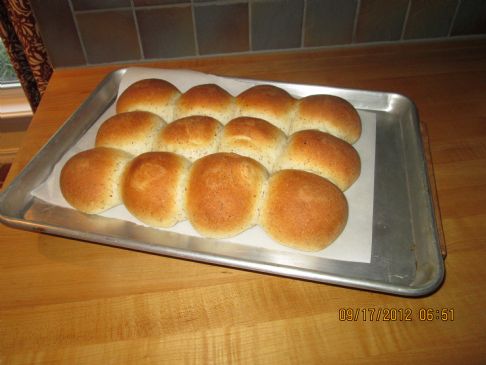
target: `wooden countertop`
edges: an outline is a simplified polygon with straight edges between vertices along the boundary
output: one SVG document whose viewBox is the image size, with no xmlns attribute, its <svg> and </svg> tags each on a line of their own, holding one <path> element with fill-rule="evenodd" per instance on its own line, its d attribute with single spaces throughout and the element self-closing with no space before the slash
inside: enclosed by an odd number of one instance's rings
<svg viewBox="0 0 486 365">
<path fill-rule="evenodd" d="M 163 62 L 147 65 L 174 68 L 188 68 L 223 75 L 395 92 L 407 95 L 416 102 L 422 120 L 427 125 L 447 250 L 445 283 L 436 293 L 423 298 L 405 298 L 267 275 L 136 252 L 18 230 L 0 225 L 0 364 L 49 363 L 117 364 L 132 363 L 246 363 L 283 364 L 332 363 L 410 363 L 419 359 L 429 363 L 479 363 L 486 358 L 486 292 L 484 286 L 486 269 L 486 39 L 364 47 L 360 48 Z M 82 102 L 107 73 L 123 65 L 55 71 L 7 180 L 11 180 L 65 120 Z M 338 321 L 339 308 L 371 309 L 388 308 L 413 312 L 413 321 Z M 455 318 L 446 321 L 419 321 L 420 308 L 453 309 Z"/>
</svg>

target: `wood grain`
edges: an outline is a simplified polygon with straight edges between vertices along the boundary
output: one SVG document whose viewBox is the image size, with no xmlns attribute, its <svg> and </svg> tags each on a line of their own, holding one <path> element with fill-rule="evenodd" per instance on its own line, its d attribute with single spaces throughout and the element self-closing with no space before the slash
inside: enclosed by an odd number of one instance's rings
<svg viewBox="0 0 486 365">
<path fill-rule="evenodd" d="M 320 364 L 325 361 L 343 363 L 457 363 L 480 364 L 486 357 L 486 318 L 484 289 L 486 240 L 486 39 L 434 43 L 416 43 L 328 50 L 184 60 L 146 64 L 159 67 L 187 68 L 223 75 L 386 91 L 405 94 L 416 102 L 421 117 L 427 127 L 447 250 L 445 283 L 437 292 L 424 298 L 405 298 L 337 287 L 181 260 L 22 231 L 0 226 L 0 364 L 60 363 L 103 364 L 137 363 L 252 364 Z M 56 70 L 52 78 L 7 180 L 11 180 L 65 120 L 83 101 L 107 73 L 124 65 Z M 412 309 L 414 320 L 405 322 L 364 321 L 342 322 L 338 320 L 338 310 L 343 307 Z M 421 308 L 454 308 L 454 321 L 420 322 L 417 317 Z"/>
</svg>

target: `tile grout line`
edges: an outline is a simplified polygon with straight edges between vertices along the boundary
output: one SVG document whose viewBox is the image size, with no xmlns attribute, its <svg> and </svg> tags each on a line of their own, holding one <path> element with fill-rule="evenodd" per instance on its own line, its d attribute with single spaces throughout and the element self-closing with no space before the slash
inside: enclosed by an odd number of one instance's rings
<svg viewBox="0 0 486 365">
<path fill-rule="evenodd" d="M 250 52 L 253 51 L 252 23 L 252 8 L 253 0 L 249 0 L 248 3 L 248 40 L 249 50 Z"/>
<path fill-rule="evenodd" d="M 85 60 L 85 64 L 89 64 L 89 61 L 87 56 L 87 52 L 85 46 L 84 41 L 81 34 L 78 23 L 77 18 L 76 19 L 74 8 L 72 4 L 72 0 L 68 0 L 68 5 L 70 9 L 73 21 L 77 34 L 78 38 L 80 42 L 81 49 Z"/>
<path fill-rule="evenodd" d="M 134 9 L 137 10 L 155 10 L 167 8 L 180 7 L 185 7 L 192 2 L 182 3 L 165 4 L 157 5 L 137 6 L 131 1 L 129 2 L 133 5 L 128 6 L 124 6 L 109 8 L 101 8 L 93 9 L 77 10 L 73 11 L 77 14 L 82 14 L 99 13 L 117 11 L 125 11 Z"/>
<path fill-rule="evenodd" d="M 106 12 L 123 11 L 132 10 L 132 6 L 123 6 L 125 7 L 107 8 L 88 9 L 82 10 L 73 10 L 74 13 L 79 14 L 83 14 L 102 13 Z M 131 0 L 130 0 L 130 4 L 131 2 Z"/>
<path fill-rule="evenodd" d="M 352 44 L 356 43 L 356 38 L 358 21 L 359 15 L 361 8 L 361 0 L 358 0 L 356 5 L 354 17 L 352 34 L 351 38 L 351 42 Z"/>
<path fill-rule="evenodd" d="M 133 3 L 133 0 L 130 0 L 132 16 L 133 16 L 134 22 L 137 38 L 139 48 L 140 52 L 141 59 L 144 60 L 145 58 L 145 56 L 142 41 L 141 37 L 138 23 L 138 19 L 136 13 L 135 7 Z"/>
<path fill-rule="evenodd" d="M 406 30 L 408 23 L 411 7 L 411 0 L 409 0 L 408 3 L 407 8 L 404 19 L 401 32 L 400 39 L 398 40 L 403 40 L 405 35 Z"/>
<path fill-rule="evenodd" d="M 244 4 L 249 2 L 249 0 L 224 0 L 224 3 L 220 2 L 222 1 L 215 0 L 213 1 L 208 1 L 199 3 L 195 3 L 196 8 L 197 7 L 201 7 L 217 5 L 220 6 L 238 4 Z M 194 0 L 190 0 L 192 1 Z"/>
<path fill-rule="evenodd" d="M 453 28 L 457 18 L 458 12 L 459 14 L 459 9 L 462 4 L 462 0 L 458 0 L 455 10 L 455 11 L 451 20 L 451 23 L 448 32 L 447 37 L 450 37 L 452 33 Z"/>
<path fill-rule="evenodd" d="M 190 3 L 192 20 L 193 30 L 193 34 L 195 50 L 195 56 L 200 56 L 199 45 L 197 34 L 197 26 L 195 12 L 194 0 L 191 0 L 191 5 Z"/>
<path fill-rule="evenodd" d="M 303 9 L 302 22 L 301 27 L 301 31 L 300 48 L 305 48 L 305 27 L 307 20 L 307 15 L 306 17 L 307 11 L 307 4 L 308 0 L 304 0 Z"/>
</svg>

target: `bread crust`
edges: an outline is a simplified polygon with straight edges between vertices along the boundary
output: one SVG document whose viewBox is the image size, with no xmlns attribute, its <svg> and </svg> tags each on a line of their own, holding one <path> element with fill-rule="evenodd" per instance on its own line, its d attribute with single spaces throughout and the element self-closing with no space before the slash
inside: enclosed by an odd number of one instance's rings
<svg viewBox="0 0 486 365">
<path fill-rule="evenodd" d="M 196 115 L 198 116 L 190 116 L 179 119 L 167 125 L 159 134 L 153 148 L 157 151 L 165 151 L 177 153 L 185 157 L 191 161 L 194 161 L 206 155 L 217 152 L 221 133 L 223 128 L 222 124 L 212 117 Z"/>
<path fill-rule="evenodd" d="M 164 121 L 169 122 L 173 120 L 174 107 L 177 100 L 181 94 L 179 90 L 174 85 L 167 81 L 160 79 L 155 79 L 144 79 L 131 84 L 119 97 L 117 101 L 116 108 L 117 113 L 127 112 L 137 110 L 152 112 L 160 116 Z"/>
<path fill-rule="evenodd" d="M 268 122 L 262 119 L 250 117 L 239 117 L 230 121 L 225 127 L 222 134 L 219 152 L 231 152 L 252 158 L 262 164 L 268 171 L 272 170 L 274 164 L 286 141 L 286 136 L 281 130 Z"/>
<path fill-rule="evenodd" d="M 183 196 L 187 174 L 190 165 L 189 161 L 179 155 L 167 152 L 149 152 L 141 155 L 132 160 L 127 167 L 123 177 L 121 186 L 122 200 L 129 212 L 141 221 L 151 226 L 160 227 L 170 227 L 185 218 L 183 207 Z"/>
<path fill-rule="evenodd" d="M 257 85 L 246 90 L 238 95 L 236 99 L 237 109 L 236 116 L 248 116 L 263 119 L 267 121 L 280 129 L 286 134 L 289 132 L 292 119 L 295 107 L 295 99 L 289 93 L 282 89 L 272 85 Z"/>
<path fill-rule="evenodd" d="M 297 101 L 295 114 L 290 133 L 294 133 L 301 130 L 314 129 L 331 134 L 352 144 L 360 138 L 362 129 L 360 116 L 354 107 L 346 100 L 336 96 L 330 95 L 312 95 L 303 98 Z"/>
<path fill-rule="evenodd" d="M 197 160 L 190 169 L 187 186 L 185 207 L 187 217 L 195 229 L 206 237 L 219 238 L 231 237 L 240 233 L 256 224 L 264 185 L 267 177 L 267 173 L 263 166 L 254 160 L 240 155 L 229 153 L 216 153 Z"/>
<path fill-rule="evenodd" d="M 159 116 L 151 112 L 139 111 L 134 111 L 117 114 L 107 119 L 100 127 L 97 133 L 95 144 L 96 147 L 108 147 L 121 149 L 135 156 L 152 150 L 156 139 L 160 130 L 167 124 Z"/>
<path fill-rule="evenodd" d="M 276 170 L 287 169 L 298 169 L 314 173 L 329 180 L 336 185 L 343 191 L 347 190 L 356 180 L 359 177 L 361 169 L 361 163 L 359 155 L 352 145 L 340 139 L 329 134 L 315 130 L 305 130 L 294 133 L 290 138 L 283 152 L 276 163 Z"/>
<path fill-rule="evenodd" d="M 327 180 L 314 174 L 297 170 L 281 170 L 270 177 L 262 205 L 259 223 L 271 238 L 284 245 L 304 251 L 318 251 L 323 249 L 333 242 L 341 233 L 346 225 L 348 214 L 348 205 L 343 193 L 334 185 Z"/>
<path fill-rule="evenodd" d="M 199 115 L 208 116 L 216 119 L 223 124 L 225 124 L 233 118 L 235 105 L 234 97 L 225 90 L 215 84 L 201 84 L 193 87 L 182 94 L 177 103 L 175 110 L 175 119 L 179 119 L 188 116 Z"/>
<path fill-rule="evenodd" d="M 73 207 L 83 212 L 90 214 L 97 214 L 120 204 L 121 204 L 120 181 L 125 168 L 132 156 L 126 152 L 116 149 L 103 147 L 99 147 L 81 152 L 73 156 L 66 162 L 61 171 L 60 178 L 60 188 L 63 195 L 67 202 Z"/>
</svg>

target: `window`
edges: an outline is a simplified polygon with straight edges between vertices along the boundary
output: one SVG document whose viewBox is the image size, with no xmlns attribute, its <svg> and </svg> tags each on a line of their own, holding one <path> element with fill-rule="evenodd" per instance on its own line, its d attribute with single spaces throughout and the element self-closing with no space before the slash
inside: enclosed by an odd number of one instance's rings
<svg viewBox="0 0 486 365">
<path fill-rule="evenodd" d="M 31 120 L 32 112 L 29 104 L 17 77 L 6 50 L 2 41 L 0 39 L 0 186 L 1 186 L 11 162 L 19 148 L 26 130 Z"/>
<path fill-rule="evenodd" d="M 8 86 L 19 86 L 18 80 L 14 69 L 11 63 L 3 42 L 0 41 L 0 83 L 4 88 Z"/>
<path fill-rule="evenodd" d="M 30 106 L 18 79 L 14 68 L 10 61 L 7 51 L 3 43 L 0 38 L 0 100 L 1 98 L 0 107 L 0 121 L 4 125 L 7 119 L 22 117 L 29 117 L 32 113 Z M 0 130 L 5 129 L 0 126 Z"/>
</svg>

